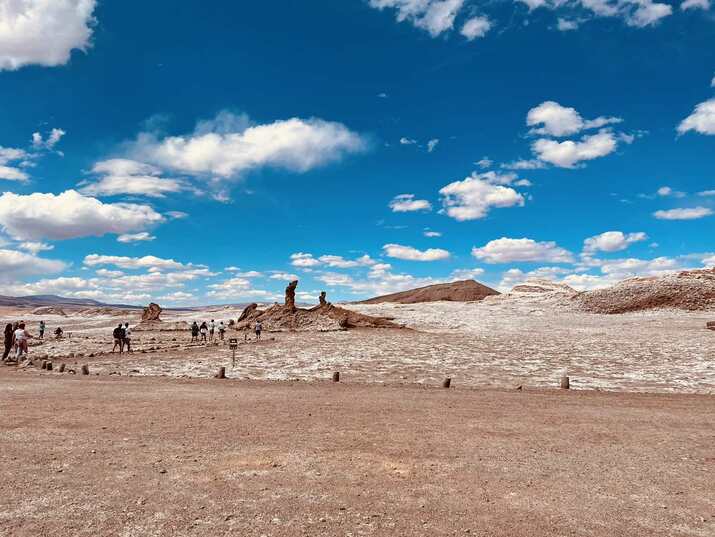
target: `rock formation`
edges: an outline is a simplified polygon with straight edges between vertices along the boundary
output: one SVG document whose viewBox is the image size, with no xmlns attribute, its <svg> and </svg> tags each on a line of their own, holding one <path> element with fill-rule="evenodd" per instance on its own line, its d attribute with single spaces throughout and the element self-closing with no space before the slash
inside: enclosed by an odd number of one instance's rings
<svg viewBox="0 0 715 537">
<path fill-rule="evenodd" d="M 58 315 L 66 317 L 67 315 L 64 309 L 58 306 L 46 306 L 35 308 L 32 312 L 33 315 Z"/>
<path fill-rule="evenodd" d="M 142 316 L 142 321 L 161 321 L 160 316 L 162 309 L 158 304 L 151 302 L 148 307 L 144 308 Z"/>
<path fill-rule="evenodd" d="M 364 315 L 356 312 L 335 306 L 327 301 L 325 291 L 319 296 L 319 305 L 309 309 L 295 307 L 294 298 L 298 280 L 290 283 L 286 290 L 286 300 L 284 305 L 276 304 L 265 310 L 259 310 L 256 304 L 252 304 L 246 307 L 235 324 L 236 330 L 248 330 L 254 327 L 256 321 L 261 321 L 265 331 L 326 331 L 345 330 L 351 328 L 401 328 L 388 318 Z"/>
<path fill-rule="evenodd" d="M 706 323 L 706 328 L 711 330 L 715 331 L 715 321 L 711 321 Z"/>
<path fill-rule="evenodd" d="M 394 303 L 411 304 L 424 302 L 447 301 L 465 302 L 474 301 L 479 301 L 488 296 L 500 294 L 498 292 L 473 280 L 465 280 L 441 284 L 437 284 L 410 290 L 372 298 L 358 303 L 367 304 L 374 304 L 387 302 Z"/>
</svg>

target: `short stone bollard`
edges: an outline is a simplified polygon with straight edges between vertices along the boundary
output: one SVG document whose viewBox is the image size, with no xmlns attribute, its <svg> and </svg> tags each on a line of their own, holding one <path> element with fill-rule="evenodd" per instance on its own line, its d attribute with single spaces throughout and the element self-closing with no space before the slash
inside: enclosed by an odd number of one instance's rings
<svg viewBox="0 0 715 537">
<path fill-rule="evenodd" d="M 563 389 L 570 389 L 570 378 L 567 376 L 562 376 L 560 382 L 560 388 Z"/>
<path fill-rule="evenodd" d="M 82 365 L 81 368 L 81 374 L 84 375 L 89 375 L 89 369 L 88 365 Z"/>
<path fill-rule="evenodd" d="M 442 383 L 442 387 L 446 389 L 450 388 L 451 384 L 451 378 L 448 377 L 447 379 L 446 377 Z"/>
<path fill-rule="evenodd" d="M 340 373 L 338 372 L 334 372 L 332 375 L 332 381 L 335 382 L 340 382 Z"/>
<path fill-rule="evenodd" d="M 215 376 L 215 378 L 220 379 L 224 379 L 226 378 L 225 371 L 225 367 L 220 367 L 220 368 Z"/>
<path fill-rule="evenodd" d="M 64 373 L 66 366 L 63 362 L 59 367 L 58 371 L 60 372 L 58 373 Z"/>
</svg>

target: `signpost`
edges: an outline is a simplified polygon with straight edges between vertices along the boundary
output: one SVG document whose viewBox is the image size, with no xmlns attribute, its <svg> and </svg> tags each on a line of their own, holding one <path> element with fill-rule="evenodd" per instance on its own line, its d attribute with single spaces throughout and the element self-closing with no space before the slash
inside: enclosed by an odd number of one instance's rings
<svg viewBox="0 0 715 537">
<path fill-rule="evenodd" d="M 235 367 L 236 350 L 238 346 L 238 340 L 235 338 L 230 338 L 229 341 L 229 346 L 232 351 L 232 367 Z"/>
</svg>

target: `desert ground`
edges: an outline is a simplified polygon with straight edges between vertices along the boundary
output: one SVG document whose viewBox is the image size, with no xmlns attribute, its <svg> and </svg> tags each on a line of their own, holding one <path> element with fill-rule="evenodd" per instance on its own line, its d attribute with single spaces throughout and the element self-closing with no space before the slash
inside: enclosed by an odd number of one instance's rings
<svg viewBox="0 0 715 537">
<path fill-rule="evenodd" d="M 249 332 L 228 331 L 225 342 L 192 345 L 188 331 L 134 331 L 132 353 L 111 353 L 111 330 L 120 322 L 139 323 L 141 311 L 65 311 L 66 315 L 33 315 L 29 310 L 1 309 L 1 322 L 24 318 L 34 334 L 41 317 L 48 325 L 45 342 L 34 341 L 30 351 L 35 366 L 0 366 L 0 536 L 150 535 L 343 536 L 375 535 L 584 536 L 715 536 L 715 397 L 715 332 L 704 329 L 713 314 L 663 310 L 615 315 L 583 313 L 554 305 L 552 298 L 497 297 L 476 303 L 452 303 L 345 305 L 362 313 L 391 317 L 406 328 L 264 333 L 260 343 Z M 237 319 L 240 309 L 214 308 L 201 311 L 164 311 L 163 322 Z M 571 377 L 572 390 L 557 389 L 564 371 Z M 238 338 L 235 367 L 227 340 Z M 67 336 L 55 341 L 50 334 L 59 325 Z M 212 378 L 220 366 L 226 368 L 227 380 Z M 54 371 L 43 371 L 36 365 L 51 359 Z M 439 387 L 445 376 L 453 380 L 449 391 Z M 341 373 L 341 383 L 329 382 L 334 370 Z M 90 367 L 90 376 L 79 374 L 84 363 Z"/>
</svg>

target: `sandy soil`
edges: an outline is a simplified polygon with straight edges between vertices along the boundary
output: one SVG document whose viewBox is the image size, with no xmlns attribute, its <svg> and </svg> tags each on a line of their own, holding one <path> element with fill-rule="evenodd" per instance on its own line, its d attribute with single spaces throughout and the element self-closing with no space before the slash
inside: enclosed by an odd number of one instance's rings
<svg viewBox="0 0 715 537">
<path fill-rule="evenodd" d="M 500 296 L 477 303 L 451 303 L 355 305 L 348 306 L 364 313 L 393 317 L 412 330 L 353 330 L 346 332 L 265 334 L 265 342 L 243 342 L 243 334 L 229 332 L 229 337 L 240 337 L 236 366 L 232 367 L 232 352 L 225 346 L 191 346 L 186 332 L 134 332 L 134 355 L 111 354 L 111 329 L 123 317 L 111 316 L 44 317 L 50 332 L 59 324 L 73 336 L 58 342 L 50 340 L 31 349 L 34 358 L 47 358 L 76 367 L 84 363 L 100 374 L 211 377 L 220 366 L 227 366 L 229 377 L 259 379 L 294 379 L 311 380 L 328 378 L 334 369 L 353 381 L 391 383 L 437 383 L 449 375 L 455 384 L 469 386 L 513 387 L 520 384 L 532 387 L 554 387 L 564 371 L 571 375 L 574 388 L 659 392 L 715 393 L 715 332 L 703 328 L 713 314 L 664 311 L 608 315 L 575 312 L 540 297 L 511 300 Z M 163 317 L 166 321 L 237 318 L 239 311 L 221 310 L 209 312 L 167 313 Z M 0 311 L 8 320 L 20 316 L 29 321 L 33 331 L 40 319 L 25 312 Z M 137 313 L 127 321 L 139 322 Z"/>
<path fill-rule="evenodd" d="M 51 373 L 23 374 L 13 368 L 1 368 L 0 377 L 0 534 L 10 536 L 186 536 L 191 535 L 292 536 L 425 535 L 540 536 L 711 536 L 715 534 L 715 490 L 711 482 L 715 466 L 715 400 L 711 396 L 479 390 L 322 383 L 108 377 L 76 377 Z"/>
</svg>

